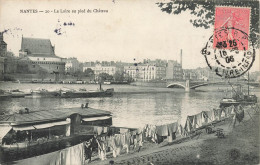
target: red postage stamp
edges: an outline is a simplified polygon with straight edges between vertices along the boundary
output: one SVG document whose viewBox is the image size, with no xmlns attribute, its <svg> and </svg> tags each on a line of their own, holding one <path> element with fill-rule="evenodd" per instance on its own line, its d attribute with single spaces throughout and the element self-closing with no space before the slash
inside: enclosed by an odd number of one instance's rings
<svg viewBox="0 0 260 165">
<path fill-rule="evenodd" d="M 245 34 L 249 35 L 250 21 L 250 8 L 228 7 L 216 7 L 215 10 L 215 22 L 214 29 L 215 27 L 214 36 L 213 48 L 227 49 L 248 50 L 248 39 L 246 35 Z"/>
<path fill-rule="evenodd" d="M 240 76 L 247 72 L 251 67 L 255 59 L 255 50 L 253 47 L 249 37 L 250 29 L 250 8 L 226 7 L 215 7 L 215 27 L 213 35 L 210 38 L 202 52 L 210 69 L 216 72 L 217 75 L 224 78 L 235 78 Z"/>
</svg>

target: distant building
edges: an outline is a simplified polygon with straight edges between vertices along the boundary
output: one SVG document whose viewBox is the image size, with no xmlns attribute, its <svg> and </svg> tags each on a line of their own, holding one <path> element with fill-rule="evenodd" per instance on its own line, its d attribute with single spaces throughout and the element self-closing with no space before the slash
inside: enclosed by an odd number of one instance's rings
<svg viewBox="0 0 260 165">
<path fill-rule="evenodd" d="M 176 61 L 172 60 L 169 60 L 166 68 L 166 79 L 169 80 L 177 80 L 175 81 L 183 80 L 183 74 L 182 65 Z"/>
<path fill-rule="evenodd" d="M 168 60 L 167 66 L 166 69 L 166 79 L 169 80 L 180 81 L 184 79 L 183 75 L 182 62 L 182 50 L 181 48 L 180 55 L 180 63 L 176 62 L 178 61 L 172 60 Z"/>
<path fill-rule="evenodd" d="M 3 80 L 4 76 L 4 58 L 2 57 L 0 57 L 0 80 Z"/>
<path fill-rule="evenodd" d="M 137 80 L 139 77 L 139 70 L 141 70 L 141 67 L 133 65 L 128 65 L 130 66 L 124 66 L 124 76 L 126 77 L 127 76 L 131 77 L 134 81 L 138 81 Z"/>
<path fill-rule="evenodd" d="M 196 70 L 192 69 L 184 69 L 183 72 L 183 79 L 186 80 L 198 80 L 198 76 L 197 75 Z M 206 79 L 206 77 L 202 77 L 205 79 Z"/>
<path fill-rule="evenodd" d="M 80 71 L 80 64 L 78 60 L 76 59 L 78 58 L 68 58 L 67 60 L 66 58 L 65 71 L 68 73 L 72 73 L 78 71 Z"/>
<path fill-rule="evenodd" d="M 5 60 L 4 56 L 5 58 L 7 51 L 7 45 L 4 40 L 3 36 L 3 32 L 0 32 L 0 80 L 2 80 L 4 75 L 5 69 Z"/>
<path fill-rule="evenodd" d="M 21 57 L 21 61 L 27 62 L 29 64 L 27 69 L 31 72 L 39 72 L 40 70 L 44 70 L 48 72 L 49 73 L 64 73 L 65 71 L 65 60 L 55 55 L 55 49 L 53 45 L 52 47 L 51 41 L 48 39 L 29 38 L 25 38 L 23 37 L 22 39 L 21 48 L 19 52 L 19 57 Z"/>
<path fill-rule="evenodd" d="M 134 64 L 127 66 L 124 67 L 124 70 L 125 76 L 128 76 L 132 78 L 136 81 L 145 81 L 145 82 L 153 80 L 160 80 L 165 79 L 166 73 L 166 62 L 159 60 L 152 61 L 148 59 L 149 60 L 144 60 L 144 62 L 140 64 Z"/>
<path fill-rule="evenodd" d="M 0 56 L 2 57 L 6 56 L 7 52 L 7 45 L 4 40 L 3 36 L 3 32 L 0 32 Z"/>
<path fill-rule="evenodd" d="M 85 72 L 89 67 L 92 71 L 93 70 L 95 77 L 95 79 L 97 79 L 99 74 L 104 73 L 106 73 L 113 76 L 116 72 L 116 71 L 120 70 L 120 67 L 117 67 L 115 62 L 111 61 L 112 62 L 102 61 L 101 63 L 97 61 L 95 62 L 86 62 L 83 67 L 83 72 Z"/>
</svg>

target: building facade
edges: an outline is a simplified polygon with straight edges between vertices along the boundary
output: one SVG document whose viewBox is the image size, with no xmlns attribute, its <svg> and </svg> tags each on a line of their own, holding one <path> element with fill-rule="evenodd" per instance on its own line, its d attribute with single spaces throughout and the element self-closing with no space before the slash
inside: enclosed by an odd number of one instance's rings
<svg viewBox="0 0 260 165">
<path fill-rule="evenodd" d="M 49 73 L 64 73 L 65 71 L 65 59 L 59 57 L 55 55 L 55 49 L 52 45 L 49 39 L 45 39 L 27 38 L 22 37 L 21 50 L 20 48 L 19 55 L 20 59 L 22 62 L 20 63 L 27 63 L 29 72 L 32 72 L 37 73 L 41 70 L 43 70 Z"/>
<path fill-rule="evenodd" d="M 65 69 L 66 73 L 72 73 L 78 71 L 80 71 L 80 64 L 78 60 L 76 59 L 78 58 L 69 58 L 67 59 L 66 60 Z"/>
<path fill-rule="evenodd" d="M 0 56 L 2 57 L 6 56 L 7 50 L 7 45 L 4 40 L 3 34 L 5 33 L 1 32 L 0 33 Z"/>
<path fill-rule="evenodd" d="M 134 64 L 127 66 L 124 67 L 124 71 L 125 75 L 130 77 L 136 81 L 142 81 L 147 82 L 153 80 L 160 80 L 165 79 L 166 75 L 166 69 L 165 64 L 160 64 L 153 61 L 149 61 L 147 62 L 145 61 L 144 63 L 136 65 Z"/>
<path fill-rule="evenodd" d="M 0 57 L 0 80 L 3 80 L 4 76 L 4 58 L 2 57 Z"/>
<path fill-rule="evenodd" d="M 169 80 L 174 80 L 178 81 L 183 80 L 183 74 L 182 65 L 176 61 L 172 60 L 169 60 L 167 64 L 166 71 L 166 79 Z"/>
<path fill-rule="evenodd" d="M 117 68 L 116 63 L 112 62 L 114 61 L 108 62 L 106 62 L 102 61 L 104 62 L 99 63 L 101 62 L 86 62 L 83 67 L 83 72 L 85 72 L 88 68 L 92 70 L 93 70 L 95 77 L 95 79 L 98 79 L 99 74 L 104 73 L 108 74 L 112 76 L 114 76 L 116 72 L 120 70 L 120 67 L 118 67 Z"/>
</svg>

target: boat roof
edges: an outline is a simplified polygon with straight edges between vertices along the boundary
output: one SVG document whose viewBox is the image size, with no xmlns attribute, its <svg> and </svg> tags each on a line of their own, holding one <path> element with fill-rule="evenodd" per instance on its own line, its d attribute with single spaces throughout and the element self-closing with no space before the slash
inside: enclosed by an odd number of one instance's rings
<svg viewBox="0 0 260 165">
<path fill-rule="evenodd" d="M 35 111 L 31 111 L 28 113 L 22 113 L 24 114 L 16 113 L 8 115 L 1 115 L 0 118 L 0 125 L 3 124 L 18 125 L 27 124 L 31 124 L 47 122 L 62 120 L 64 120 L 74 114 L 78 114 L 83 117 L 85 118 L 90 117 L 107 116 L 111 116 L 111 112 L 97 109 L 89 108 L 65 108 L 61 109 L 49 110 Z"/>
</svg>

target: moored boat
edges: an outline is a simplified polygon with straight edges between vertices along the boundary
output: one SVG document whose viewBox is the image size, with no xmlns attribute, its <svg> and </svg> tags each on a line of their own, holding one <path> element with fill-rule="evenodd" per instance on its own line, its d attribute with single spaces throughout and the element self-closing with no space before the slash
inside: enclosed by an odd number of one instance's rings
<svg viewBox="0 0 260 165">
<path fill-rule="evenodd" d="M 103 90 L 87 91 L 86 89 L 74 90 L 66 90 L 62 89 L 58 90 L 50 91 L 44 89 L 32 91 L 30 96 L 29 97 L 37 98 L 40 97 L 46 97 L 50 98 L 54 97 L 61 98 L 82 98 L 99 97 L 109 97 L 113 96 L 114 90 L 115 89 L 111 88 L 109 89 Z"/>
<path fill-rule="evenodd" d="M 61 91 L 60 97 L 63 98 L 81 98 L 98 97 L 109 97 L 113 96 L 114 90 L 115 89 L 112 88 L 108 89 L 104 91 L 105 90 L 89 91 L 84 90 L 74 91 L 67 91 L 63 92 Z"/>
<path fill-rule="evenodd" d="M 250 94 L 249 77 L 249 71 L 248 74 L 248 81 L 247 88 L 248 86 L 247 93 L 248 94 L 243 93 L 242 88 L 241 84 L 236 91 L 231 84 L 230 84 L 232 88 L 233 92 L 233 94 L 232 92 L 233 97 L 227 98 L 223 98 L 220 102 L 220 107 L 230 107 L 228 106 L 234 105 L 234 106 L 239 104 L 246 105 L 250 105 L 255 104 L 259 101 L 256 99 L 258 99 L 256 95 L 254 95 Z"/>
<path fill-rule="evenodd" d="M 83 106 L 78 108 L 68 108 L 55 110 L 37 111 L 31 111 L 27 108 L 11 115 L 4 115 L 0 116 L 0 156 L 0 163 L 5 162 L 10 162 L 56 151 L 78 144 L 93 137 L 94 133 L 89 128 L 89 126 L 112 126 L 112 117 L 111 112 L 90 108 L 87 106 Z"/>
<path fill-rule="evenodd" d="M 0 90 L 0 100 L 3 100 L 11 98 L 11 94 L 3 90 Z"/>
<path fill-rule="evenodd" d="M 11 90 L 7 92 L 10 93 L 12 98 L 23 98 L 23 97 L 31 95 L 31 93 L 27 92 L 28 93 L 18 90 L 20 89 L 14 89 L 16 90 Z"/>
</svg>

